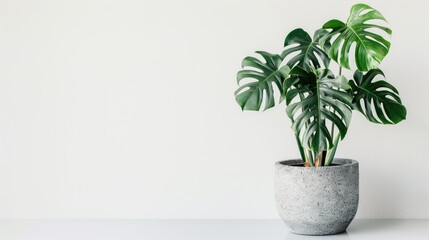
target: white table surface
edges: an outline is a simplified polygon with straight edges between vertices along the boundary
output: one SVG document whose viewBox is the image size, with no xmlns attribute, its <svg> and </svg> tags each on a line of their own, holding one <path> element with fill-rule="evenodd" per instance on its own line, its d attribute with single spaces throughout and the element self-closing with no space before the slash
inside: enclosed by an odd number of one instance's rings
<svg viewBox="0 0 429 240">
<path fill-rule="evenodd" d="M 11 240 L 76 240 L 132 240 L 136 239 L 143 240 L 278 240 L 315 239 L 319 240 L 334 239 L 338 240 L 351 239 L 368 240 L 366 239 L 389 240 L 403 239 L 407 240 L 420 239 L 429 240 L 429 220 L 361 220 L 357 219 L 352 222 L 346 233 L 337 235 L 317 237 L 297 235 L 291 233 L 280 220 L 0 220 L 0 240 Z"/>
</svg>

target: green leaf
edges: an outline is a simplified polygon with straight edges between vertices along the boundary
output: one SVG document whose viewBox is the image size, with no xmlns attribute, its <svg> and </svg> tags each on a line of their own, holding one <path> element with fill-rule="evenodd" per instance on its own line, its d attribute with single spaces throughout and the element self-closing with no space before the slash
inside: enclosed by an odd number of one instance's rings
<svg viewBox="0 0 429 240">
<path fill-rule="evenodd" d="M 275 106 L 273 84 L 275 84 L 281 91 L 283 81 L 288 74 L 290 69 L 287 65 L 280 67 L 282 59 L 278 54 L 273 54 L 261 51 L 255 52 L 259 54 L 264 58 L 265 62 L 263 62 L 257 58 L 248 56 L 242 62 L 242 70 L 237 73 L 237 82 L 240 86 L 234 93 L 237 102 L 243 110 L 248 110 L 257 111 L 261 109 L 266 110 L 274 106 Z M 243 79 L 248 79 L 251 81 L 244 84 L 240 84 Z M 263 100 L 265 97 L 265 105 L 263 106 Z"/>
<path fill-rule="evenodd" d="M 292 120 L 292 128 L 297 136 L 299 136 L 304 147 L 318 153 L 323 150 L 327 150 L 333 148 L 333 138 L 327 127 L 327 123 L 333 123 L 338 130 L 342 139 L 344 138 L 351 120 L 352 111 L 351 106 L 352 97 L 342 87 L 349 88 L 348 84 L 344 84 L 344 77 L 335 78 L 331 71 L 327 69 L 319 69 L 314 72 L 309 72 L 299 67 L 295 67 L 290 73 L 290 77 L 284 81 L 284 88 L 289 87 L 286 92 L 286 96 L 287 106 L 286 110 L 287 114 Z"/>
<path fill-rule="evenodd" d="M 355 43 L 355 60 L 357 67 L 360 71 L 366 71 L 377 68 L 388 52 L 390 48 L 390 42 L 374 31 L 374 28 L 386 33 L 390 36 L 392 31 L 389 27 L 367 22 L 373 20 L 381 20 L 387 22 L 381 13 L 367 5 L 363 4 L 356 4 L 351 8 L 350 15 L 346 23 L 344 23 L 339 20 L 331 20 L 323 25 L 323 29 L 332 29 L 329 33 L 319 40 L 323 44 L 330 40 L 332 44 L 327 55 L 331 58 L 345 68 L 350 69 L 350 59 L 349 54 L 353 43 Z"/>
<path fill-rule="evenodd" d="M 319 47 L 319 39 L 329 32 L 323 29 L 317 30 L 314 35 L 313 41 L 307 32 L 300 28 L 291 31 L 285 38 L 284 46 L 286 49 L 282 52 L 281 56 L 283 59 L 292 54 L 299 53 L 290 59 L 287 63 L 291 69 L 295 66 L 299 66 L 309 71 L 310 66 L 316 69 L 322 67 L 317 58 L 318 55 L 322 61 L 325 68 L 328 68 L 330 59 L 323 49 Z M 326 49 L 330 46 L 326 45 L 324 49 Z"/>
<path fill-rule="evenodd" d="M 372 69 L 364 75 L 357 70 L 354 75 L 354 81 L 350 80 L 350 85 L 354 96 L 353 99 L 353 107 L 366 116 L 369 121 L 382 124 L 395 124 L 405 119 L 407 112 L 405 107 L 403 106 L 397 89 L 390 84 L 383 80 L 375 80 L 377 76 L 382 79 L 385 79 L 383 72 L 379 69 Z"/>
</svg>

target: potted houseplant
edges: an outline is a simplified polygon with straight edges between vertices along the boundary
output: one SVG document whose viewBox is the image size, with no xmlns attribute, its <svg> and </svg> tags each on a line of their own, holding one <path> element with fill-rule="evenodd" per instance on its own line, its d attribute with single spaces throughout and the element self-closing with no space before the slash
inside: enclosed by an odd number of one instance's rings
<svg viewBox="0 0 429 240">
<path fill-rule="evenodd" d="M 236 101 L 243 110 L 259 111 L 275 107 L 275 87 L 280 91 L 279 103 L 285 102 L 287 115 L 291 121 L 301 159 L 281 161 L 275 164 L 276 175 L 275 180 L 276 204 L 280 216 L 294 233 L 310 235 L 324 235 L 344 232 L 356 214 L 359 196 L 359 177 L 358 162 L 354 160 L 334 158 L 338 143 L 345 137 L 350 123 L 353 109 L 360 112 L 371 122 L 381 124 L 396 124 L 406 118 L 406 109 L 402 104 L 397 89 L 387 82 L 383 73 L 378 67 L 389 51 L 391 30 L 380 12 L 365 4 L 357 4 L 351 7 L 350 15 L 346 22 L 338 20 L 330 20 L 314 33 L 313 39 L 307 32 L 299 28 L 292 31 L 285 37 L 283 53 L 273 54 L 261 51 L 256 52 L 261 58 L 249 56 L 242 61 L 242 69 L 237 73 L 238 88 L 235 92 Z M 353 68 L 354 72 L 352 77 L 348 75 Z"/>
</svg>

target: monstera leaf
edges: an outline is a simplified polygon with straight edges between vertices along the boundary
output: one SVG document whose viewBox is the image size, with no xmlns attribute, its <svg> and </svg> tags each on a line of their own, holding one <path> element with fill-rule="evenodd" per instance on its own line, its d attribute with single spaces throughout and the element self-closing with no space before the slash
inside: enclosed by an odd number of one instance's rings
<svg viewBox="0 0 429 240">
<path fill-rule="evenodd" d="M 376 77 L 384 78 L 383 72 L 379 69 L 372 69 L 364 75 L 357 70 L 354 75 L 354 81 L 350 80 L 350 85 L 354 96 L 353 99 L 353 104 L 354 108 L 362 113 L 372 122 L 386 124 L 394 124 L 398 123 L 406 118 L 406 108 L 402 105 L 401 100 L 395 87 L 383 80 L 378 80 L 374 81 Z"/>
<path fill-rule="evenodd" d="M 352 113 L 351 106 L 352 96 L 345 91 L 349 86 L 346 79 L 342 76 L 335 78 L 331 71 L 327 69 L 319 69 L 314 72 L 309 72 L 299 67 L 295 67 L 290 73 L 290 77 L 284 81 L 284 87 L 286 91 L 287 114 L 293 121 L 292 128 L 296 135 L 300 136 L 301 141 L 304 147 L 318 153 L 323 150 L 327 150 L 333 147 L 333 138 L 327 127 L 328 122 L 333 123 L 338 130 L 342 139 L 345 136 L 350 122 Z"/>
<path fill-rule="evenodd" d="M 331 29 L 330 33 L 321 38 L 321 43 L 328 41 L 332 41 L 332 45 L 328 53 L 331 58 L 345 68 L 350 69 L 349 62 L 350 62 L 349 55 L 352 44 L 355 43 L 355 60 L 357 67 L 360 71 L 366 71 L 377 68 L 390 49 L 390 42 L 374 31 L 372 29 L 380 30 L 391 36 L 391 29 L 387 27 L 371 23 L 367 21 L 376 20 L 386 21 L 380 12 L 364 4 L 356 4 L 351 9 L 350 15 L 346 24 L 339 20 L 331 20 L 323 25 L 323 29 Z"/>
<path fill-rule="evenodd" d="M 265 62 L 263 62 L 257 58 L 248 56 L 242 62 L 242 70 L 237 73 L 237 83 L 240 84 L 243 79 L 249 79 L 250 81 L 240 86 L 235 92 L 236 101 L 243 110 L 250 110 L 257 111 L 263 108 L 263 110 L 269 109 L 275 105 L 273 85 L 274 83 L 280 90 L 285 76 L 287 76 L 290 70 L 288 66 L 279 67 L 283 59 L 277 54 L 272 54 L 261 51 L 255 53 L 258 53 L 264 58 Z M 264 96 L 266 97 L 264 107 L 263 102 Z"/>
<path fill-rule="evenodd" d="M 287 63 L 291 68 L 297 65 L 305 69 L 309 70 L 310 66 L 317 69 L 321 67 L 321 66 L 317 57 L 318 55 L 326 69 L 329 65 L 330 59 L 323 49 L 319 48 L 319 42 L 320 38 L 327 34 L 329 31 L 322 29 L 317 30 L 314 35 L 313 40 L 309 35 L 309 34 L 302 29 L 298 28 L 290 32 L 286 37 L 284 44 L 285 49 L 281 55 L 283 59 L 292 54 L 299 53 L 290 59 Z M 325 44 L 325 50 L 329 47 L 328 43 Z"/>
</svg>

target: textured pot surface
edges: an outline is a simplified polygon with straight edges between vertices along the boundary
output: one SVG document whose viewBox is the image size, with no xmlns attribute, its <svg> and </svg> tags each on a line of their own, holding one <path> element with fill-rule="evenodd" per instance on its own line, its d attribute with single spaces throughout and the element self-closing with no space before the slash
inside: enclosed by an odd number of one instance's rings
<svg viewBox="0 0 429 240">
<path fill-rule="evenodd" d="M 334 159 L 333 164 L 339 165 L 324 167 L 301 167 L 296 165 L 302 164 L 302 160 L 288 160 L 275 163 L 275 199 L 278 212 L 280 216 L 293 233 L 308 235 L 326 235 L 344 232 L 356 214 L 358 206 L 359 194 L 359 166 L 357 161 L 346 159 Z"/>
</svg>

